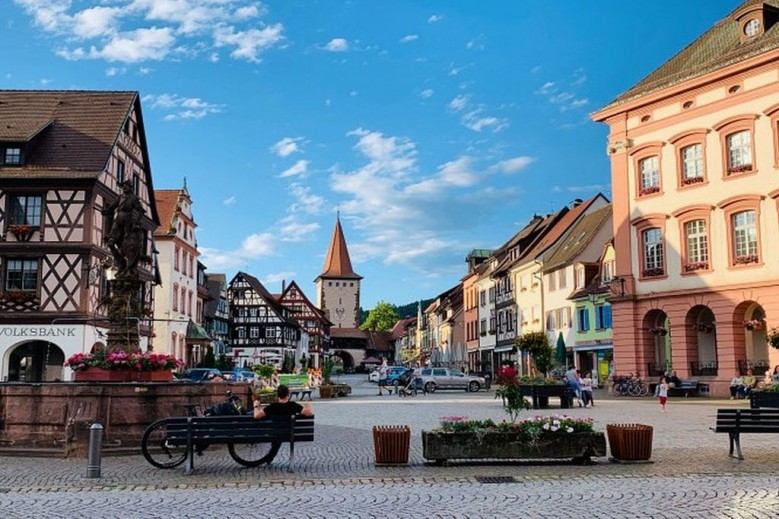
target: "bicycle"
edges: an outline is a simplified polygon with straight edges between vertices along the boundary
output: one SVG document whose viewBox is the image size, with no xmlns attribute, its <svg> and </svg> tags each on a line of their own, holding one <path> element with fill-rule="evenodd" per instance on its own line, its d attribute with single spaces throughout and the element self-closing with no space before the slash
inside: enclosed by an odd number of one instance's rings
<svg viewBox="0 0 779 519">
<path fill-rule="evenodd" d="M 641 397 L 649 395 L 649 386 L 645 383 L 631 379 L 616 379 L 612 389 L 613 396 L 628 396 Z"/>
<path fill-rule="evenodd" d="M 186 460 L 188 452 L 186 434 L 182 431 L 187 427 L 187 422 L 180 419 L 163 419 L 155 422 L 146 429 L 142 438 L 141 448 L 144 458 L 155 467 L 165 469 L 177 467 Z M 237 444 L 227 443 L 230 456 L 238 463 L 247 467 L 255 467 L 273 460 L 278 452 L 281 444 Z M 246 412 L 240 402 L 240 397 L 234 395 L 228 390 L 226 401 L 211 406 L 199 415 L 200 404 L 182 404 L 187 412 L 187 417 L 210 416 L 238 416 L 252 414 L 251 408 Z M 202 455 L 210 444 L 200 442 L 194 445 L 195 454 Z"/>
</svg>

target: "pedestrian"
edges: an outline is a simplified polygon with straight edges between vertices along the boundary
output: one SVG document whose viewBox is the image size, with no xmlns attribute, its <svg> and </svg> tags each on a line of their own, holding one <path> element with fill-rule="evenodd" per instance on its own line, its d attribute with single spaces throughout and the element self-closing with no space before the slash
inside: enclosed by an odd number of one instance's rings
<svg viewBox="0 0 779 519">
<path fill-rule="evenodd" d="M 580 407 L 583 407 L 581 389 L 580 380 L 580 376 L 578 370 L 572 366 L 566 373 L 566 381 L 573 391 Z"/>
<path fill-rule="evenodd" d="M 378 388 L 378 394 L 379 396 L 383 395 L 383 392 L 386 388 L 388 372 L 388 368 L 386 359 L 382 359 L 382 363 L 378 369 L 379 373 Z M 391 390 L 387 391 L 391 394 Z"/>
<path fill-rule="evenodd" d="M 589 405 L 594 407 L 593 390 L 593 382 L 591 372 L 587 371 L 580 381 L 582 398 L 585 408 Z"/>
<path fill-rule="evenodd" d="M 667 412 L 666 408 L 668 391 L 668 384 L 666 378 L 662 377 L 659 384 L 659 389 L 658 393 L 659 401 L 661 408 L 662 412 Z"/>
</svg>

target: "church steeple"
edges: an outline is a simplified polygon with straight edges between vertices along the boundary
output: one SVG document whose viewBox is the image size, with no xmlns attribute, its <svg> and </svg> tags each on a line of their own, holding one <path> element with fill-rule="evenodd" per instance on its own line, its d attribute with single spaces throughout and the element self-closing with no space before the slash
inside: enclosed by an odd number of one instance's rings
<svg viewBox="0 0 779 519">
<path fill-rule="evenodd" d="M 340 221 L 340 214 L 337 219 L 331 242 L 325 261 L 322 272 L 317 279 L 324 277 L 333 278 L 362 279 L 362 277 L 355 273 L 353 269 Z"/>
</svg>

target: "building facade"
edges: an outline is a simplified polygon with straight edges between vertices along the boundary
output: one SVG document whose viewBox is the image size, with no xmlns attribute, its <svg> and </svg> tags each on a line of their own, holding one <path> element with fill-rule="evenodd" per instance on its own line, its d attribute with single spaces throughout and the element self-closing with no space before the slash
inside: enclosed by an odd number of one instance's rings
<svg viewBox="0 0 779 519">
<path fill-rule="evenodd" d="M 779 362 L 779 351 L 768 347 L 765 332 L 779 325 L 779 260 L 772 254 L 779 246 L 779 175 L 779 27 L 779 1 L 747 1 L 682 51 L 592 117 L 610 126 L 607 151 L 610 156 L 614 199 L 614 242 L 619 296 L 612 300 L 614 316 L 614 360 L 616 373 L 636 372 L 655 377 L 672 368 L 683 378 L 693 378 L 708 384 L 713 394 L 727 395 L 730 378 L 751 368 L 758 376 Z"/>
</svg>

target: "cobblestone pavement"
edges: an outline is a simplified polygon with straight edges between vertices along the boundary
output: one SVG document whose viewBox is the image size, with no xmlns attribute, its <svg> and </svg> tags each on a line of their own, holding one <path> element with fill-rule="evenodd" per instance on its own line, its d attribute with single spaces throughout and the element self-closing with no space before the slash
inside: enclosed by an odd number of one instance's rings
<svg viewBox="0 0 779 519">
<path fill-rule="evenodd" d="M 744 435 L 741 443 L 747 460 L 739 461 L 727 457 L 728 436 L 711 432 L 717 407 L 746 407 L 746 401 L 672 398 L 668 413 L 661 413 L 655 399 L 612 398 L 596 394 L 595 408 L 565 410 L 568 415 L 592 417 L 600 431 L 609 423 L 642 423 L 654 426 L 653 464 L 613 464 L 603 457 L 588 466 L 534 462 L 481 464 L 457 463 L 444 468 L 425 464 L 422 454 L 420 430 L 435 427 L 441 416 L 503 419 L 506 415 L 492 393 L 440 392 L 414 397 L 376 396 L 374 385 L 353 377 L 354 393 L 351 397 L 315 402 L 316 442 L 297 445 L 295 463 L 288 468 L 286 446 L 272 466 L 249 469 L 238 466 L 223 449 L 210 449 L 196 461 L 195 473 L 185 477 L 182 469 L 158 470 L 140 456 L 104 457 L 100 479 L 86 479 L 86 460 L 0 457 L 0 518 L 157 517 L 346 517 L 578 517 L 779 517 L 779 477 L 777 471 L 778 435 Z M 411 426 L 412 446 L 409 466 L 375 467 L 371 427 L 390 424 Z M 511 477 L 508 483 L 485 483 L 483 478 Z M 527 413 L 532 414 L 561 414 L 559 408 Z"/>
</svg>

